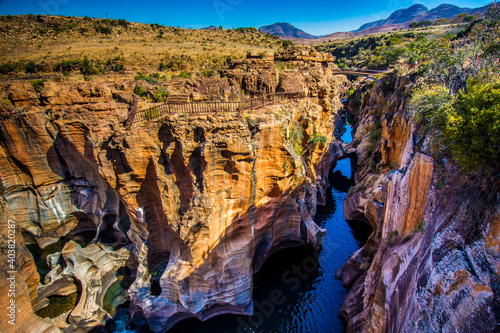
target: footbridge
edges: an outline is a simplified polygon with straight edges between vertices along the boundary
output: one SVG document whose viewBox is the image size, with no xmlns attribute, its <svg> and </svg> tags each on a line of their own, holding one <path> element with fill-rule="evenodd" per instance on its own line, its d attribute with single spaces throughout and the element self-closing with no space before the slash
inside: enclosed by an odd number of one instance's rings
<svg viewBox="0 0 500 333">
<path fill-rule="evenodd" d="M 381 83 L 380 78 L 389 75 L 393 72 L 389 71 L 375 70 L 370 69 L 352 68 L 339 68 L 331 71 L 332 75 L 353 75 L 365 77 L 367 78 L 375 81 Z"/>
<path fill-rule="evenodd" d="M 127 125 L 153 120 L 169 114 L 178 113 L 202 113 L 233 112 L 240 112 L 254 109 L 284 101 L 298 99 L 306 97 L 305 92 L 281 92 L 269 94 L 254 98 L 236 102 L 174 102 L 166 103 L 141 110 L 137 110 L 137 102 L 135 98 L 134 106 L 128 115 Z M 381 83 L 380 78 L 392 73 L 387 71 L 353 68 L 339 68 L 331 71 L 331 75 L 353 75 L 366 77 Z"/>
<path fill-rule="evenodd" d="M 180 113 L 195 113 L 240 112 L 254 109 L 284 101 L 305 98 L 306 94 L 303 92 L 282 92 L 280 93 L 274 93 L 261 96 L 254 98 L 236 102 L 198 102 L 176 103 L 166 103 L 142 110 L 137 110 L 136 103 L 129 113 L 127 121 L 127 126 L 135 123 L 153 120 L 169 114 Z"/>
</svg>

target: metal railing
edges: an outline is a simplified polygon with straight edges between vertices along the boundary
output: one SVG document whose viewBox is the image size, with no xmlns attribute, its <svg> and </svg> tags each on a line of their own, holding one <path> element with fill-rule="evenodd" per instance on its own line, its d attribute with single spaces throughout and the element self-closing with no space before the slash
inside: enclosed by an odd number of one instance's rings
<svg viewBox="0 0 500 333">
<path fill-rule="evenodd" d="M 350 68 L 339 68 L 331 71 L 332 75 L 352 75 L 365 77 L 367 78 L 375 81 L 381 83 L 381 82 L 377 77 L 389 75 L 392 73 L 389 71 L 385 71 L 368 69 Z"/>
<path fill-rule="evenodd" d="M 239 112 L 257 108 L 283 101 L 297 99 L 306 97 L 305 93 L 301 92 L 291 92 L 287 93 L 275 93 L 237 102 L 200 102 L 178 103 L 167 103 L 139 111 L 135 108 L 128 114 L 127 125 L 140 122 L 156 119 L 169 114 L 178 113 L 206 113 L 229 112 Z"/>
<path fill-rule="evenodd" d="M 386 75 L 391 73 L 390 71 L 386 70 L 364 69 L 366 68 L 339 68 L 332 71 L 335 72 L 340 72 L 338 73 L 345 72 L 356 72 L 377 74 L 382 75 Z"/>
</svg>

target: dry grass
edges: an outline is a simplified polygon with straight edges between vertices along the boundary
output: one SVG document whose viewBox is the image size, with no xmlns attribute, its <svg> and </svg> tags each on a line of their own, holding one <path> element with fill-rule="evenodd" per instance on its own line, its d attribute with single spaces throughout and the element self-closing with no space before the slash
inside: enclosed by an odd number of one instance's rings
<svg viewBox="0 0 500 333">
<path fill-rule="evenodd" d="M 229 30 L 209 29 L 194 30 L 136 23 L 130 23 L 125 27 L 111 20 L 66 17 L 22 15 L 23 16 L 0 16 L 0 64 L 11 63 L 26 63 L 33 60 L 36 64 L 43 63 L 51 66 L 61 61 L 81 59 L 86 56 L 90 59 L 104 61 L 120 57 L 129 70 L 139 71 L 158 70 L 159 62 L 175 59 L 183 59 L 191 69 L 214 69 L 226 58 L 243 58 L 248 51 L 261 52 L 270 52 L 282 44 L 278 39 L 251 29 L 233 29 Z M 109 28 L 111 33 L 96 32 L 99 27 Z"/>
</svg>

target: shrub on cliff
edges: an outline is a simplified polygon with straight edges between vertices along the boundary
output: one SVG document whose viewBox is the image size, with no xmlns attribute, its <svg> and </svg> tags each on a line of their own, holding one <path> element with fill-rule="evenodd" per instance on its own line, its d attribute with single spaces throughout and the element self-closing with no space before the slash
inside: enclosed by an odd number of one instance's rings
<svg viewBox="0 0 500 333">
<path fill-rule="evenodd" d="M 136 85 L 134 88 L 134 93 L 139 96 L 143 98 L 144 98 L 148 95 L 148 91 L 143 87 L 139 85 Z"/>
<path fill-rule="evenodd" d="M 458 93 L 455 106 L 448 115 L 445 130 L 445 134 L 451 145 L 452 152 L 461 165 L 469 169 L 477 169 L 482 168 L 488 171 L 497 172 L 500 170 L 500 82 L 492 83 L 482 83 L 476 80 L 470 82 L 466 91 Z"/>
<path fill-rule="evenodd" d="M 287 141 L 290 146 L 294 151 L 297 156 L 301 156 L 303 149 L 302 143 L 303 145 L 303 138 L 304 130 L 301 124 L 297 121 L 293 121 L 290 125 L 282 124 L 282 132 Z"/>
<path fill-rule="evenodd" d="M 328 141 L 326 136 L 317 134 L 318 133 L 313 133 L 311 137 L 309 139 L 309 143 L 315 144 L 320 143 L 322 143 L 324 146 L 327 142 Z"/>
<path fill-rule="evenodd" d="M 288 40 L 283 40 L 282 42 L 282 46 L 285 50 L 286 49 L 293 46 L 294 45 L 293 42 L 292 42 Z"/>
<path fill-rule="evenodd" d="M 137 72 L 137 74 L 134 78 L 134 80 L 142 80 L 154 85 L 155 85 L 164 81 L 166 78 L 165 76 L 161 75 L 158 73 L 156 72 L 148 74 L 150 75 L 145 75 L 141 72 Z"/>
<path fill-rule="evenodd" d="M 185 71 L 180 71 L 182 72 L 175 76 L 178 77 L 182 78 L 187 79 L 191 77 L 192 73 Z"/>
<path fill-rule="evenodd" d="M 40 93 L 42 90 L 44 86 L 43 85 L 46 80 L 42 79 L 38 80 L 33 80 L 29 81 L 32 85 L 34 89 L 37 93 Z"/>
<path fill-rule="evenodd" d="M 80 68 L 82 73 L 86 75 L 88 75 L 95 74 L 96 72 L 93 66 L 91 61 L 85 56 L 81 62 L 80 63 L 81 68 Z"/>
<path fill-rule="evenodd" d="M 409 113 L 415 122 L 424 125 L 427 129 L 431 128 L 444 126 L 453 107 L 454 98 L 449 93 L 448 89 L 442 85 L 433 85 L 431 86 L 425 86 L 417 88 L 412 94 L 412 98 L 409 104 Z"/>
<path fill-rule="evenodd" d="M 454 96 L 450 94 L 448 89 L 442 85 L 421 87 L 416 89 L 409 104 L 409 113 L 415 122 L 425 126 L 426 130 L 435 129 L 444 135 L 445 146 L 450 148 L 453 155 L 462 167 L 470 171 L 482 170 L 491 173 L 498 173 L 500 169 L 500 81 L 494 82 L 482 82 L 478 80 L 469 80 L 467 89 L 460 91 Z"/>
<path fill-rule="evenodd" d="M 165 88 L 161 87 L 157 87 L 154 93 L 153 98 L 155 102 L 165 102 L 170 93 L 171 92 L 166 91 Z"/>
</svg>

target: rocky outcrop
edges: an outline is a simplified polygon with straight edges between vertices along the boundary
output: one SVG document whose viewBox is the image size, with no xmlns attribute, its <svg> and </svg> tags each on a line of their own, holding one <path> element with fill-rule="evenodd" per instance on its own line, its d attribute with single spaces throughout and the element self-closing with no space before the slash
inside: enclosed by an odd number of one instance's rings
<svg viewBox="0 0 500 333">
<path fill-rule="evenodd" d="M 498 197 L 490 194 L 487 186 L 479 186 L 480 179 L 463 173 L 450 158 L 434 151 L 431 135 L 423 136 L 406 116 L 405 107 L 412 83 L 406 78 L 401 77 L 384 82 L 365 92 L 361 105 L 351 102 L 351 114 L 355 117 L 356 129 L 353 145 L 357 148 L 356 186 L 347 197 L 344 208 L 346 217 L 370 223 L 374 232 L 365 246 L 353 255 L 336 274 L 345 285 L 352 285 L 341 312 L 347 323 L 347 332 L 494 332 L 500 329 L 499 302 L 499 272 L 500 254 L 498 246 Z"/>
<path fill-rule="evenodd" d="M 27 82 L 23 82 L 15 85 L 11 85 L 9 91 L 8 96 L 11 101 L 17 105 L 22 106 L 38 105 L 38 97 L 32 85 Z"/>
<path fill-rule="evenodd" d="M 110 102 L 112 98 L 111 90 L 104 85 L 93 85 L 90 83 L 79 83 L 67 85 L 62 85 L 55 82 L 45 82 L 40 94 L 42 102 L 47 105 L 64 105 L 87 104 L 103 103 Z"/>
<path fill-rule="evenodd" d="M 276 53 L 274 59 L 282 61 L 295 61 L 322 62 L 326 63 L 335 61 L 335 57 L 329 53 L 318 52 L 313 48 L 305 48 L 301 49 L 295 48 L 290 48 L 279 51 L 281 52 Z"/>
<path fill-rule="evenodd" d="M 310 73 L 294 78 L 305 83 L 311 97 L 298 101 L 290 101 L 247 113 L 235 114 L 178 114 L 130 128 L 124 127 L 134 85 L 128 82 L 112 83 L 45 82 L 34 106 L 22 107 L 27 99 L 12 100 L 15 107 L 0 125 L 0 171 L 6 218 L 16 222 L 18 236 L 31 253 L 20 243 L 19 254 L 24 253 L 30 274 L 24 274 L 26 318 L 39 318 L 32 312 L 50 308 L 50 299 L 77 294 L 76 306 L 66 312 L 54 314 L 55 318 L 40 319 L 40 331 L 55 327 L 69 331 L 85 331 L 108 320 L 129 300 L 131 322 L 146 324 L 156 332 L 162 332 L 184 317 L 197 317 L 203 320 L 221 313 L 251 314 L 253 310 L 252 295 L 252 277 L 267 257 L 278 248 L 306 243 L 317 247 L 324 232 L 312 220 L 318 200 L 323 201 L 331 162 L 343 154 L 343 148 L 332 136 L 345 80 L 325 75 L 321 67 L 313 65 Z M 222 77 L 201 80 L 201 85 L 185 83 L 187 97 L 197 93 L 218 95 L 234 84 Z M 314 135 L 326 137 L 327 143 L 308 140 Z M 279 81 L 277 73 L 270 90 L 274 90 Z M 243 77 L 253 77 L 243 71 Z"/>
</svg>

